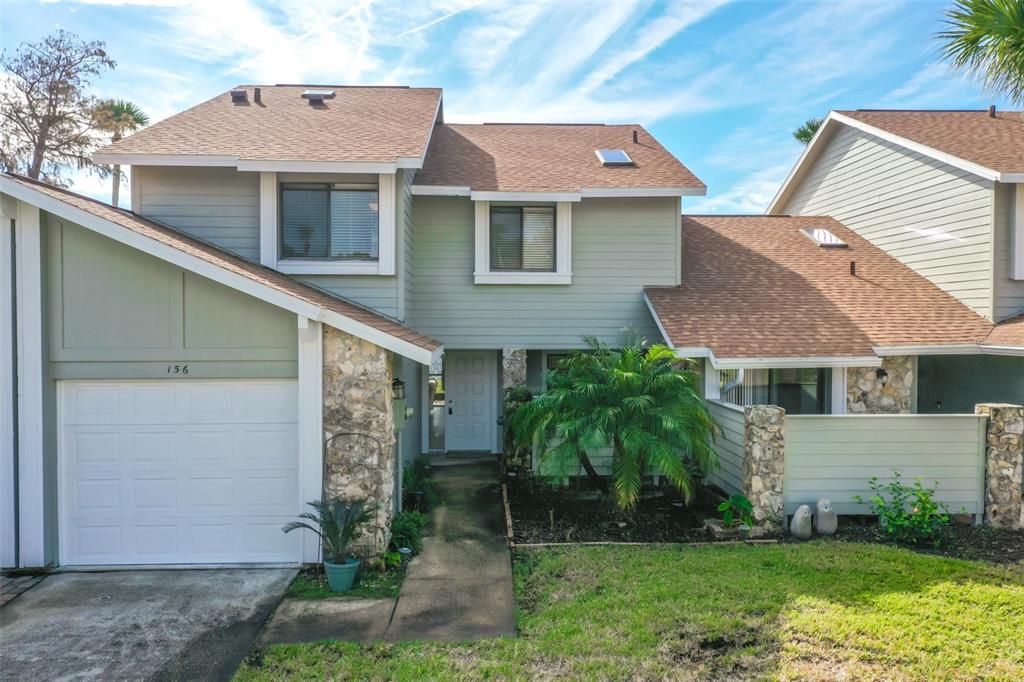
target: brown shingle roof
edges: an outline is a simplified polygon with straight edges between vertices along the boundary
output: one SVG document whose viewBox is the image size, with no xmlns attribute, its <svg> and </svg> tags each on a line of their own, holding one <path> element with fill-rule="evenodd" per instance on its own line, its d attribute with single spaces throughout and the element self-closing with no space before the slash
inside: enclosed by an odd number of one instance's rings
<svg viewBox="0 0 1024 682">
<path fill-rule="evenodd" d="M 985 341 L 985 345 L 1002 346 L 1024 346 L 1024 313 L 1020 314 L 997 323 L 994 328 Z"/>
<path fill-rule="evenodd" d="M 994 325 L 940 289 L 836 221 L 827 217 L 683 217 L 682 286 L 644 290 L 674 347 L 709 347 L 718 358 L 787 357 L 873 357 L 875 346 L 967 344 L 984 342 Z M 848 248 L 822 248 L 800 232 L 801 228 L 825 227 L 848 244 Z M 856 261 L 857 276 L 850 275 L 850 261 Z"/>
<path fill-rule="evenodd" d="M 299 300 L 333 312 L 431 352 L 441 347 L 440 342 L 417 332 L 387 317 L 271 269 L 244 259 L 209 243 L 193 238 L 165 225 L 142 217 L 138 215 L 51 185 L 12 174 L 3 174 L 6 178 L 131 231 L 178 250 Z"/>
<path fill-rule="evenodd" d="M 416 185 L 468 187 L 475 191 L 529 192 L 578 192 L 583 188 L 678 188 L 704 191 L 705 185 L 640 125 L 473 124 L 443 124 L 437 126 L 432 138 L 423 169 L 418 172 L 414 181 Z M 597 149 L 624 149 L 635 162 L 635 166 L 604 167 L 595 153 Z M 638 144 L 631 141 L 634 130 L 638 133 Z"/>
<path fill-rule="evenodd" d="M 838 111 L 838 113 L 896 135 L 1001 173 L 1024 173 L 1024 112 L 1016 111 L 997 112 L 994 118 L 986 111 L 945 111 L 859 110 L 855 111 Z"/>
<path fill-rule="evenodd" d="M 118 153 L 172 155 L 223 155 L 255 160 L 288 160 L 354 162 L 396 162 L 399 157 L 421 158 L 424 154 L 441 98 L 441 90 L 436 88 L 310 86 L 261 86 L 261 104 L 253 102 L 253 86 L 237 86 L 248 91 L 246 104 L 233 104 L 228 92 L 170 117 L 102 149 L 99 153 Z M 321 107 L 310 106 L 300 93 L 309 89 L 333 89 L 336 94 Z"/>
</svg>

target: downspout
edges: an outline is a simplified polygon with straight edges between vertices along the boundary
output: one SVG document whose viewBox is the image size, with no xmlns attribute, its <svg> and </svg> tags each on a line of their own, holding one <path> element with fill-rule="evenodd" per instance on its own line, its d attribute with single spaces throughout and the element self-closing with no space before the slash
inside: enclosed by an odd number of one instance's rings
<svg viewBox="0 0 1024 682">
<path fill-rule="evenodd" d="M 744 378 L 745 368 L 738 368 L 736 377 L 721 388 L 721 395 L 724 395 L 733 389 L 742 384 Z"/>
</svg>

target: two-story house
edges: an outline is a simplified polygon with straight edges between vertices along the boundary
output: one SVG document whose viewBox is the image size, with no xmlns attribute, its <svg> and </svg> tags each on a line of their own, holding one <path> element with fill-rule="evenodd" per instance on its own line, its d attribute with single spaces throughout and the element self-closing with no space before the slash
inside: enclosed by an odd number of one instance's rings
<svg viewBox="0 0 1024 682">
<path fill-rule="evenodd" d="M 997 326 L 988 340 L 905 350 L 917 357 L 918 409 L 922 412 L 952 412 L 968 410 L 983 399 L 1024 401 L 1024 361 L 1014 347 L 1024 342 L 1024 195 L 1024 112 L 991 109 L 976 111 L 866 110 L 830 112 L 768 208 L 769 215 L 828 215 L 924 277 Z"/>
<path fill-rule="evenodd" d="M 317 561 L 314 539 L 281 532 L 279 527 L 324 493 L 371 500 L 377 510 L 372 541 L 382 550 L 400 479 L 400 461 L 430 450 L 498 452 L 502 385 L 541 381 L 545 365 L 592 334 L 614 345 L 628 327 L 656 342 L 660 331 L 642 297 L 643 286 L 680 283 L 682 196 L 705 194 L 705 186 L 639 125 L 448 125 L 438 88 L 296 86 L 240 86 L 99 151 L 95 161 L 131 167 L 131 212 L 18 176 L 0 176 L 3 214 L 0 256 L 13 274 L 0 283 L 2 382 L 0 409 L 3 418 L 2 565 L 192 564 Z"/>
</svg>

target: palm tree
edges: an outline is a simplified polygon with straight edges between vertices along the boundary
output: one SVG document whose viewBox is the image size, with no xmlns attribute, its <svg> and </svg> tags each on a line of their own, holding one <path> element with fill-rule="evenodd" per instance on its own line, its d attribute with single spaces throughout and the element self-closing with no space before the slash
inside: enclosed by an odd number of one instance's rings
<svg viewBox="0 0 1024 682">
<path fill-rule="evenodd" d="M 958 0 L 946 14 L 945 23 L 950 27 L 938 35 L 944 42 L 942 53 L 957 68 L 982 77 L 986 87 L 996 93 L 1006 94 L 1014 103 L 1024 104 L 1024 0 Z"/>
<path fill-rule="evenodd" d="M 547 392 L 520 407 L 510 419 L 514 438 L 520 446 L 529 447 L 536 442 L 544 443 L 541 459 L 546 468 L 564 471 L 581 464 L 590 479 L 604 486 L 588 457 L 587 450 L 612 445 L 613 455 L 611 482 L 616 506 L 629 511 L 638 503 L 644 472 L 651 467 L 671 482 L 687 501 L 693 495 L 695 481 L 717 466 L 717 457 L 710 443 L 718 429 L 698 391 L 698 375 L 682 366 L 680 360 L 668 346 L 658 345 L 645 349 L 638 344 L 612 350 L 591 340 L 592 352 L 576 352 L 564 360 L 549 374 Z"/>
<path fill-rule="evenodd" d="M 111 141 L 116 142 L 122 139 L 125 135 L 148 125 L 149 121 L 148 116 L 134 103 L 124 100 L 107 99 L 98 102 L 92 113 L 98 129 L 111 134 Z M 120 165 L 114 164 L 112 171 L 113 180 L 112 193 L 112 205 L 118 206 L 121 175 Z"/>
<path fill-rule="evenodd" d="M 806 145 L 810 143 L 823 121 L 821 118 L 810 118 L 796 130 L 793 133 L 793 137 L 803 144 Z"/>
</svg>

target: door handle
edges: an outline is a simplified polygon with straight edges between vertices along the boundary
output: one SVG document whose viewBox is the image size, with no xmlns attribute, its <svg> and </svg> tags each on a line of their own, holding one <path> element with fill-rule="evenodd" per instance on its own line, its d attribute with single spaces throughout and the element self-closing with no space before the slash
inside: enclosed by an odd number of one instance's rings
<svg viewBox="0 0 1024 682">
<path fill-rule="evenodd" d="M 453 415 L 453 411 L 451 407 L 448 408 L 448 413 L 449 415 Z"/>
</svg>

